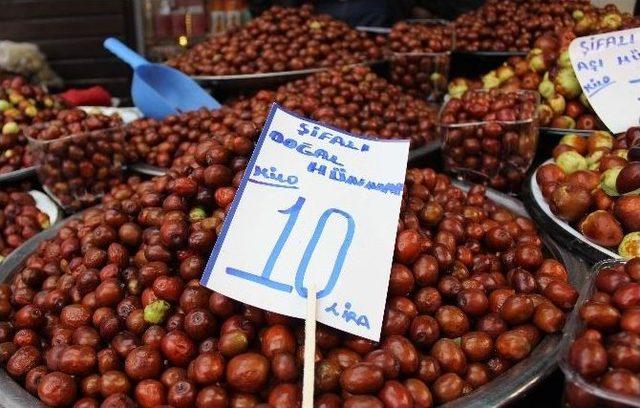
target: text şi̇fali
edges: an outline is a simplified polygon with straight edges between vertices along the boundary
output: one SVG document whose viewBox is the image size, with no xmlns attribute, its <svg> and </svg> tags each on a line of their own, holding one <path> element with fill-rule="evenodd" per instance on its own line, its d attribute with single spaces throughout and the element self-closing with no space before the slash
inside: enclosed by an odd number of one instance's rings
<svg viewBox="0 0 640 408">
<path fill-rule="evenodd" d="M 324 130 L 319 126 L 300 121 L 295 136 L 289 137 L 277 130 L 271 130 L 267 136 L 273 142 L 310 159 L 306 169 L 308 173 L 319 175 L 342 184 L 380 192 L 385 194 L 402 195 L 403 182 L 379 182 L 348 174 L 343 163 L 336 154 L 309 141 L 298 139 L 306 137 L 322 140 L 338 148 L 365 153 L 371 150 L 365 139 L 352 140 L 347 137 Z M 348 229 L 340 253 L 337 258 L 327 286 L 317 294 L 319 299 L 328 296 L 332 291 L 340 272 L 346 253 L 351 242 L 355 225 L 349 213 L 336 209 L 329 209 L 323 214 L 316 230 L 322 230 L 329 216 L 333 215 L 342 216 L 348 220 Z M 255 164 L 249 177 L 249 181 L 267 186 L 298 189 L 299 176 L 279 172 L 276 166 L 267 166 Z M 326 314 L 345 321 L 345 322 L 370 329 L 368 317 L 364 314 L 359 314 L 352 307 L 352 302 L 346 300 L 341 307 L 337 302 L 331 301 L 331 306 L 322 309 Z M 278 290 L 292 291 L 292 285 L 275 282 L 270 278 L 272 265 L 270 262 L 260 276 L 228 267 L 227 273 L 263 284 Z M 305 200 L 303 197 L 299 197 L 295 205 L 289 209 L 279 211 L 284 214 L 290 214 L 290 220 L 279 238 L 283 245 L 295 224 L 299 211 Z M 306 289 L 302 286 L 307 266 L 304 260 L 310 258 L 310 253 L 303 257 L 303 263 L 296 274 L 296 290 L 302 297 L 306 297 Z M 312 253 L 318 238 L 315 234 L 308 246 Z M 276 246 L 272 254 L 282 250 L 282 246 Z"/>
<path fill-rule="evenodd" d="M 640 62 L 640 51 L 635 48 L 628 49 L 635 44 L 635 33 L 626 34 L 614 33 L 608 36 L 598 38 L 592 37 L 588 37 L 578 43 L 583 56 L 575 65 L 578 72 L 592 71 L 595 75 L 582 84 L 588 97 L 591 97 L 616 82 L 611 75 L 602 73 L 606 66 L 606 62 L 610 62 L 616 66 L 623 66 Z M 590 58 L 589 55 L 605 49 L 615 49 L 622 48 L 620 52 L 613 54 L 610 61 L 606 61 L 601 58 Z M 640 83 L 640 78 L 628 80 L 632 84 Z"/>
<path fill-rule="evenodd" d="M 336 154 L 331 153 L 325 149 L 316 147 L 312 143 L 297 140 L 291 137 L 286 137 L 281 131 L 271 130 L 268 137 L 273 141 L 304 156 L 312 158 L 307 167 L 308 172 L 325 176 L 332 180 L 349 185 L 401 196 L 403 187 L 403 182 L 381 182 L 367 179 L 349 174 Z M 347 140 L 343 137 L 326 131 L 320 132 L 320 127 L 301 122 L 297 132 L 299 136 L 309 135 L 320 140 L 327 140 L 330 144 L 357 151 L 364 152 L 369 151 L 370 147 L 367 143 L 358 144 L 352 140 Z M 295 188 L 299 178 L 295 175 L 286 175 L 278 172 L 276 166 L 266 166 L 254 165 L 252 177 L 259 177 L 266 180 L 277 182 L 282 185 L 269 184 L 264 182 L 260 183 L 288 188 Z M 332 163 L 334 168 L 329 169 Z M 252 182 L 258 182 L 253 178 Z"/>
</svg>

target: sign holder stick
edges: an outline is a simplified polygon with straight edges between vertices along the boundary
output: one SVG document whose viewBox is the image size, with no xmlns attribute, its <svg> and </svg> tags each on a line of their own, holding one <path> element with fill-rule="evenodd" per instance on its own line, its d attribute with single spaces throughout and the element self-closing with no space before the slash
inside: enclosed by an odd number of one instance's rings
<svg viewBox="0 0 640 408">
<path fill-rule="evenodd" d="M 316 324 L 316 308 L 317 302 L 315 285 L 310 285 L 307 291 L 307 305 L 305 325 L 304 361 L 303 378 L 303 393 L 302 408 L 313 408 L 315 365 L 315 352 L 316 346 L 315 342 Z"/>
</svg>

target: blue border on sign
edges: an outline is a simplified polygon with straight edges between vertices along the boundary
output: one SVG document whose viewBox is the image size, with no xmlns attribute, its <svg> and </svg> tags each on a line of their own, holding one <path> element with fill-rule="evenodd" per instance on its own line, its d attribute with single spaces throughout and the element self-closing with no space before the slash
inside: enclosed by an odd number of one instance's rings
<svg viewBox="0 0 640 408">
<path fill-rule="evenodd" d="M 225 218 L 221 232 L 217 239 L 213 249 L 205 267 L 204 273 L 199 282 L 206 287 L 212 271 L 213 266 L 219 255 L 219 253 L 242 196 L 251 175 L 251 171 L 246 171 L 253 168 L 263 145 L 264 141 L 273 118 L 278 109 L 297 118 L 335 131 L 355 138 L 388 143 L 410 143 L 409 139 L 384 139 L 367 136 L 354 135 L 332 126 L 325 125 L 317 121 L 308 119 L 300 116 L 282 107 L 274 102 L 263 127 L 261 133 L 241 181 L 233 201 Z"/>
</svg>

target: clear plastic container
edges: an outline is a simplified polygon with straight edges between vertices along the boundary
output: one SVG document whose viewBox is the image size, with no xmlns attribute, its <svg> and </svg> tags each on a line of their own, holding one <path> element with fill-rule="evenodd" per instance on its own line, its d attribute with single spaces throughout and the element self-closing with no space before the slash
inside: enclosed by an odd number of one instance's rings
<svg viewBox="0 0 640 408">
<path fill-rule="evenodd" d="M 408 93 L 416 97 L 433 102 L 441 102 L 447 91 L 451 54 L 455 46 L 455 31 L 449 26 L 447 20 L 427 19 L 425 20 L 408 20 L 407 23 L 438 27 L 444 27 L 451 36 L 451 49 L 444 52 L 415 52 L 407 53 L 393 52 L 389 55 L 390 67 L 390 83 L 399 86 Z"/>
<path fill-rule="evenodd" d="M 439 119 L 439 131 L 442 142 L 442 152 L 445 171 L 453 174 L 460 179 L 478 183 L 486 184 L 498 190 L 508 192 L 517 192 L 533 162 L 537 149 L 539 133 L 539 124 L 537 114 L 534 110 L 531 118 L 525 120 L 509 121 L 480 121 L 461 123 L 445 124 Z M 532 98 L 536 101 L 536 107 L 539 102 L 539 94 L 534 91 L 515 91 L 522 100 Z M 488 92 L 483 89 L 469 92 Z M 445 103 L 440 112 L 440 119 L 445 107 Z"/>
<path fill-rule="evenodd" d="M 100 199 L 110 188 L 121 180 L 124 161 L 124 151 L 126 144 L 124 128 L 112 128 L 88 131 L 51 140 L 40 140 L 33 137 L 36 131 L 50 124 L 40 124 L 26 129 L 25 132 L 29 143 L 28 147 L 36 167 L 39 180 L 46 192 L 67 212 L 75 212 L 83 208 L 96 204 Z"/>
<path fill-rule="evenodd" d="M 623 264 L 627 261 L 609 259 L 598 263 L 594 265 L 590 274 L 590 279 L 584 287 L 565 327 L 561 347 L 559 364 L 566 378 L 563 399 L 563 407 L 576 408 L 614 407 L 618 408 L 631 407 L 640 407 L 640 398 L 622 394 L 603 388 L 594 383 L 588 381 L 579 374 L 568 362 L 568 356 L 570 348 L 577 336 L 586 326 L 579 316 L 580 308 L 589 300 L 596 290 L 595 279 L 599 271 L 604 268 Z"/>
</svg>

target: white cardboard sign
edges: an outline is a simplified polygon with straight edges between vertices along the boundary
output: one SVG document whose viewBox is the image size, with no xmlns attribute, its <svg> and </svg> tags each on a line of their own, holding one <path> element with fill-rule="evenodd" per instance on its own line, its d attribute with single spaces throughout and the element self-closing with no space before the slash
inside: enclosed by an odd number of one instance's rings
<svg viewBox="0 0 640 408">
<path fill-rule="evenodd" d="M 403 140 L 377 140 L 353 136 L 346 133 L 291 114 L 274 104 L 269 115 L 206 267 L 201 283 L 212 289 L 237 300 L 278 313 L 299 318 L 305 318 L 307 287 L 316 286 L 318 299 L 317 320 L 332 327 L 376 341 L 380 335 L 410 142 Z"/>
<path fill-rule="evenodd" d="M 629 127 L 640 124 L 640 28 L 631 29 L 577 38 L 572 41 L 569 48 L 569 53 L 571 62 L 582 89 L 596 113 L 612 133 L 625 132 Z"/>
</svg>

